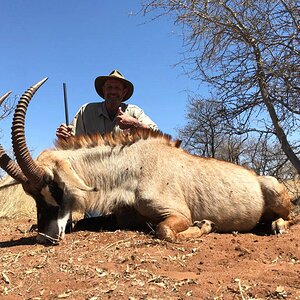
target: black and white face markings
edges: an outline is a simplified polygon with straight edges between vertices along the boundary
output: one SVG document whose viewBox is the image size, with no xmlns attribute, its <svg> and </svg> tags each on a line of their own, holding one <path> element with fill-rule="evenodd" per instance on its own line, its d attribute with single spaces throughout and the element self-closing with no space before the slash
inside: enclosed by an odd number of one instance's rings
<svg viewBox="0 0 300 300">
<path fill-rule="evenodd" d="M 64 238 L 67 223 L 70 217 L 71 210 L 70 203 L 64 196 L 63 190 L 58 186 L 56 182 L 52 181 L 47 183 L 47 186 L 42 189 L 41 194 L 36 200 L 38 216 L 38 228 L 39 234 L 36 240 L 40 243 L 46 243 L 57 244 L 60 240 Z"/>
</svg>

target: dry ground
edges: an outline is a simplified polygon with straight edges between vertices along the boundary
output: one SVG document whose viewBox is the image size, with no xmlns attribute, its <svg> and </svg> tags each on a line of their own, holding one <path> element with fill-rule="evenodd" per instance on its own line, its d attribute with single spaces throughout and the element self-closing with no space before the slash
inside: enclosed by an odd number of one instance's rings
<svg viewBox="0 0 300 300">
<path fill-rule="evenodd" d="M 0 218 L 0 299 L 121 299 L 300 299 L 300 224 L 295 224 L 288 233 L 280 236 L 259 235 L 254 233 L 240 234 L 221 234 L 213 233 L 200 239 L 195 239 L 178 243 L 170 243 L 158 240 L 152 236 L 137 232 L 122 231 L 110 232 L 76 232 L 66 235 L 65 239 L 60 245 L 47 247 L 35 244 L 36 233 L 29 231 L 31 225 L 35 224 L 34 216 L 24 216 L 24 211 L 18 217 L 11 207 L 11 218 Z M 21 197 L 23 202 L 15 205 L 15 209 L 27 200 Z"/>
</svg>

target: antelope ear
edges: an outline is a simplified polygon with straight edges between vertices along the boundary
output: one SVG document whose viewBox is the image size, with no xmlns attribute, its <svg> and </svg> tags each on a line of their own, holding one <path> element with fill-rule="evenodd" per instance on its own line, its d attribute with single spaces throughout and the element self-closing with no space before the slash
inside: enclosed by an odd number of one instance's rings
<svg viewBox="0 0 300 300">
<path fill-rule="evenodd" d="M 73 188 L 88 192 L 95 191 L 96 189 L 85 184 L 85 183 L 78 175 L 72 167 L 70 163 L 67 161 L 59 161 L 57 162 L 56 163 L 56 168 L 54 172 L 54 179 L 58 184 L 60 186 L 63 188 L 67 187 L 69 189 L 73 189 Z"/>
</svg>

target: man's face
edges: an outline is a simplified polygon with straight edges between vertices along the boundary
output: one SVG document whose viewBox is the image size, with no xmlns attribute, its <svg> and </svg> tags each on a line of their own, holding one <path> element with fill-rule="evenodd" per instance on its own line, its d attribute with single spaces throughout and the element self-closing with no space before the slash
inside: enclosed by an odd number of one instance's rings
<svg viewBox="0 0 300 300">
<path fill-rule="evenodd" d="M 111 102 L 116 102 L 120 104 L 124 98 L 124 97 L 126 94 L 127 90 L 124 86 L 119 80 L 115 79 L 108 79 L 104 84 L 103 88 L 103 92 L 105 100 Z"/>
</svg>

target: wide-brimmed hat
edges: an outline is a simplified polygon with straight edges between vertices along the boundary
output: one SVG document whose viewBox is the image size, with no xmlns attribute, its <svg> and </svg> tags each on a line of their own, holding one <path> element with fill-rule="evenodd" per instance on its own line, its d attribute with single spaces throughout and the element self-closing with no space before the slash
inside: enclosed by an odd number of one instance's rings
<svg viewBox="0 0 300 300">
<path fill-rule="evenodd" d="M 127 100 L 132 96 L 134 88 L 133 84 L 130 81 L 126 80 L 124 76 L 117 70 L 113 70 L 108 76 L 100 76 L 95 79 L 95 88 L 98 94 L 103 98 L 104 98 L 103 91 L 103 86 L 106 80 L 111 78 L 120 80 L 123 83 L 127 90 L 127 92 L 122 101 L 126 101 Z"/>
</svg>

